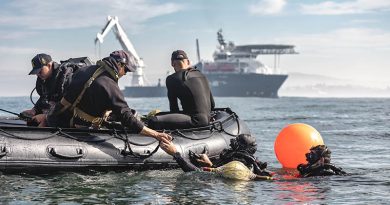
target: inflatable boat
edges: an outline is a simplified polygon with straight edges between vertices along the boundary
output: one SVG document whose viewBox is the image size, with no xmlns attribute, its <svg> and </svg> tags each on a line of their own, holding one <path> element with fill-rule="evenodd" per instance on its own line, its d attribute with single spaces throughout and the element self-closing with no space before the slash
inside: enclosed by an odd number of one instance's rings
<svg viewBox="0 0 390 205">
<path fill-rule="evenodd" d="M 46 172 L 56 170 L 62 171 L 73 170 L 116 170 L 120 169 L 133 170 L 158 169 L 177 167 L 175 160 L 159 148 L 159 142 L 153 138 L 131 133 L 122 129 L 103 129 L 97 130 L 69 128 L 42 128 L 27 126 L 25 122 L 20 120 L 2 119 L 0 123 L 0 172 L 6 173 L 25 172 Z M 173 141 L 181 155 L 189 158 L 189 153 L 207 153 L 211 159 L 216 159 L 221 151 L 229 146 L 230 140 L 240 134 L 250 134 L 248 127 L 235 113 L 228 108 L 221 108 L 212 112 L 214 120 L 209 126 L 189 129 L 173 130 L 163 130 L 173 136 Z"/>
</svg>

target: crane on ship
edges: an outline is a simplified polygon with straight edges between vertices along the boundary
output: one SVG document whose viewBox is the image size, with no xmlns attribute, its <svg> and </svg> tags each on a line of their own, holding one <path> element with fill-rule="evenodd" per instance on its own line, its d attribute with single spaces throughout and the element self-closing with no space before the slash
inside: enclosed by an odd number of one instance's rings
<svg viewBox="0 0 390 205">
<path fill-rule="evenodd" d="M 136 51 L 133 45 L 127 36 L 125 32 L 119 22 L 119 18 L 116 16 L 108 16 L 107 19 L 107 24 L 105 25 L 100 33 L 97 33 L 97 35 L 95 39 L 95 45 L 98 43 L 103 43 L 105 37 L 109 32 L 112 28 L 116 38 L 119 42 L 123 50 L 127 51 L 130 55 L 131 57 L 130 61 L 131 60 L 136 69 L 136 71 L 132 73 L 132 77 L 131 86 L 140 87 L 145 86 L 145 81 L 146 81 L 143 74 L 143 70 L 145 67 L 143 60 L 139 56 Z"/>
</svg>

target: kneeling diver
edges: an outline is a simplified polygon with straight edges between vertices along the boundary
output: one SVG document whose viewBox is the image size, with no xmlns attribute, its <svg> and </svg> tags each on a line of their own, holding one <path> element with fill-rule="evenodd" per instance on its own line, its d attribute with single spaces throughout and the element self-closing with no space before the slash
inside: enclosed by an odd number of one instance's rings
<svg viewBox="0 0 390 205">
<path fill-rule="evenodd" d="M 325 145 L 318 145 L 316 146 L 311 148 L 309 152 L 305 154 L 306 158 L 307 164 L 302 164 L 298 165 L 297 170 L 299 171 L 300 177 L 322 176 L 337 175 L 344 175 L 347 173 L 341 169 L 343 168 L 336 167 L 335 165 L 334 165 L 330 163 L 331 159 L 331 152 L 327 146 Z"/>
<path fill-rule="evenodd" d="M 173 156 L 176 161 L 184 172 L 197 171 L 203 171 L 216 172 L 226 178 L 245 180 L 263 180 L 272 179 L 272 174 L 266 170 L 267 164 L 259 161 L 254 155 L 257 149 L 256 139 L 252 136 L 247 134 L 242 134 L 232 139 L 231 138 L 230 149 L 224 149 L 215 163 L 212 163 L 206 154 L 200 154 L 194 162 L 190 162 L 187 158 L 183 157 L 180 152 L 178 152 L 175 146 L 172 142 L 165 140 L 161 140 L 161 147 L 164 151 Z M 202 167 L 196 166 L 197 162 L 206 165 Z"/>
</svg>

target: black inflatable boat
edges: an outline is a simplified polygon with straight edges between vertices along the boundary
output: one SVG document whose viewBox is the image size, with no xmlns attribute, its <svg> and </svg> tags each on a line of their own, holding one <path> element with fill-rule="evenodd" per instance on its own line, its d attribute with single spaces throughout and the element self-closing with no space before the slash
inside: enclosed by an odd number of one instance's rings
<svg viewBox="0 0 390 205">
<path fill-rule="evenodd" d="M 125 130 L 106 129 L 98 130 L 79 129 L 41 128 L 27 126 L 24 121 L 16 120 L 4 119 L 0 121 L 0 171 L 5 173 L 9 172 L 13 173 L 18 172 L 44 172 L 56 170 L 60 170 L 64 171 L 71 170 L 100 169 L 109 170 L 126 169 L 130 170 L 161 169 L 178 166 L 175 161 L 159 147 L 159 142 L 152 138 L 126 132 Z M 230 139 L 240 134 L 251 134 L 245 123 L 239 119 L 237 115 L 228 108 L 218 109 L 213 113 L 215 120 L 209 126 L 198 128 L 178 130 L 165 130 L 170 133 L 177 148 L 183 155 L 188 157 L 191 151 L 198 154 L 207 152 L 210 157 L 215 159 L 223 149 L 229 147 Z"/>
</svg>

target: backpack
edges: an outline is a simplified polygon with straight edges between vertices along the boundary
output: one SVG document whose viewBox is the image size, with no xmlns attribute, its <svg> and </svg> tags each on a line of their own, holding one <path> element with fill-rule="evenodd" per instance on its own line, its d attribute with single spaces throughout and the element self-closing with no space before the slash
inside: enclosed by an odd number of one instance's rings
<svg viewBox="0 0 390 205">
<path fill-rule="evenodd" d="M 74 70 L 72 71 L 75 72 L 80 68 L 87 66 L 89 66 L 94 65 L 94 61 L 93 63 L 89 58 L 90 57 L 78 57 L 76 58 L 70 58 L 67 60 L 60 61 L 60 69 L 62 70 L 63 68 L 70 67 Z"/>
</svg>

